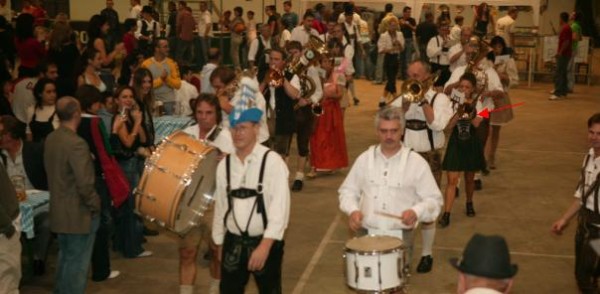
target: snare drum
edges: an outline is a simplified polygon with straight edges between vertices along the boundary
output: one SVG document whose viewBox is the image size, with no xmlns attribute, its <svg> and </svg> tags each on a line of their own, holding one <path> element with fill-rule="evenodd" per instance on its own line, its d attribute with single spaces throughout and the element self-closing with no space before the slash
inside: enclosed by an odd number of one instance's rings
<svg viewBox="0 0 600 294">
<path fill-rule="evenodd" d="M 215 177 L 218 160 L 218 154 L 217 150 L 201 141 L 195 139 L 181 131 L 178 131 L 165 138 L 145 163 L 145 169 L 135 192 L 137 213 L 165 228 L 181 235 L 185 234 L 195 227 L 211 205 L 215 188 Z"/>
<path fill-rule="evenodd" d="M 360 292 L 390 292 L 400 290 L 406 283 L 406 279 L 404 273 L 404 259 L 403 243 L 400 239 L 388 236 L 383 236 L 370 235 L 351 239 L 346 243 L 344 257 L 346 264 L 346 275 L 347 285 L 351 288 Z"/>
</svg>

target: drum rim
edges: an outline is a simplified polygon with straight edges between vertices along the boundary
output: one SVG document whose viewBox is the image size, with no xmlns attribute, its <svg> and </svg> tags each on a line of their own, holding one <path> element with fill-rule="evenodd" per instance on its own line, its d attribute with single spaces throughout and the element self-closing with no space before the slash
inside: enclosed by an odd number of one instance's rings
<svg viewBox="0 0 600 294">
<path fill-rule="evenodd" d="M 390 291 L 396 291 L 400 290 L 404 288 L 404 280 L 405 279 L 401 278 L 401 285 L 394 287 L 378 290 L 364 290 L 357 287 L 353 287 L 351 286 L 346 283 L 347 287 L 358 292 L 358 293 L 375 294 L 382 293 Z"/>
<path fill-rule="evenodd" d="M 384 235 L 368 234 L 367 235 L 355 237 L 346 242 L 345 247 L 345 252 L 357 254 L 363 256 L 371 256 L 381 254 L 385 254 L 397 252 L 401 252 L 405 250 L 404 241 L 401 239 L 396 237 Z M 399 240 L 401 244 L 398 246 L 383 250 L 384 251 L 366 250 L 352 249 L 348 247 L 347 243 L 353 240 L 365 237 L 383 237 L 381 236 L 393 238 Z"/>
</svg>

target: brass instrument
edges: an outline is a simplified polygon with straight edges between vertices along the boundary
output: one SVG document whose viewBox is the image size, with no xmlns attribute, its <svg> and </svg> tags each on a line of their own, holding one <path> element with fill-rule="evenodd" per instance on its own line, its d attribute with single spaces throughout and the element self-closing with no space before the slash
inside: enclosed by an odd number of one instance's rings
<svg viewBox="0 0 600 294">
<path fill-rule="evenodd" d="M 283 71 L 280 70 L 275 68 L 271 68 L 268 73 L 269 79 L 269 86 L 276 88 L 280 87 L 283 85 L 284 81 L 284 76 Z"/>
<path fill-rule="evenodd" d="M 469 120 L 474 118 L 475 113 L 474 109 L 477 102 L 483 93 L 487 89 L 488 79 L 487 74 L 480 68 L 477 65 L 482 58 L 484 58 L 488 51 L 486 49 L 491 45 L 474 35 L 465 46 L 470 46 L 475 48 L 475 51 L 470 54 L 465 73 L 472 73 L 476 79 L 476 84 L 474 97 L 472 102 L 460 104 L 458 108 L 459 119 L 465 120 Z"/>
<path fill-rule="evenodd" d="M 427 92 L 439 78 L 439 74 L 437 73 L 422 82 L 413 79 L 409 79 L 403 82 L 401 89 L 400 95 L 396 97 L 388 96 L 387 99 L 386 105 L 390 105 L 399 98 L 402 98 L 403 101 L 413 103 L 419 103 L 425 99 L 425 95 Z"/>
<path fill-rule="evenodd" d="M 306 44 L 302 55 L 291 60 L 284 71 L 298 75 L 301 87 L 300 92 L 303 97 L 311 97 L 316 90 L 316 83 L 321 81 L 315 81 L 307 75 L 308 68 L 311 64 L 319 61 L 323 55 L 329 54 L 325 43 L 318 37 L 311 35 L 308 42 Z M 311 108 L 314 115 L 319 117 L 323 112 L 320 103 L 314 103 Z M 297 111 L 300 107 L 297 103 L 293 109 Z"/>
</svg>

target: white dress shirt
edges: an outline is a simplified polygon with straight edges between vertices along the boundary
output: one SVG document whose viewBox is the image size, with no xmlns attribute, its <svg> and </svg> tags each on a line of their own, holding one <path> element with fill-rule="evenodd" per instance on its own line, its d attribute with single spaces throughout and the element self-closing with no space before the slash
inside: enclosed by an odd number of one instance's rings
<svg viewBox="0 0 600 294">
<path fill-rule="evenodd" d="M 429 89 L 425 94 L 425 98 L 433 108 L 434 115 L 434 119 L 431 124 L 427 123 L 427 125 L 432 131 L 434 149 L 440 149 L 444 147 L 445 139 L 444 130 L 454 113 L 450 99 L 443 93 L 438 93 L 433 105 L 431 102 L 436 93 L 433 89 Z M 413 130 L 406 128 L 404 138 L 404 145 L 412 149 L 417 152 L 424 152 L 431 151 L 431 145 L 428 137 L 427 130 Z M 416 120 L 427 121 L 422 107 L 415 103 L 411 103 L 408 110 L 405 114 L 405 120 Z M 391 105 L 395 107 L 402 107 L 402 99 L 396 99 Z"/>
<path fill-rule="evenodd" d="M 291 35 L 291 39 L 289 40 L 300 42 L 302 46 L 306 46 L 305 45 L 309 40 L 310 35 L 312 35 L 318 37 L 319 35 L 318 31 L 314 28 L 310 28 L 310 31 L 307 31 L 304 26 L 297 26 L 292 30 Z"/>
<path fill-rule="evenodd" d="M 387 50 L 394 49 L 394 42 L 395 38 L 402 46 L 401 50 L 395 50 L 391 52 L 386 52 L 389 54 L 398 54 L 404 50 L 405 42 L 405 40 L 401 31 L 396 31 L 396 35 L 394 39 L 389 32 L 390 31 L 387 31 L 382 34 L 381 34 L 379 39 L 377 43 L 378 51 L 379 53 L 383 53 Z"/>
<path fill-rule="evenodd" d="M 600 157 L 594 158 L 594 150 L 595 149 L 591 148 L 586 156 L 590 156 L 586 166 L 582 167 L 584 169 L 585 179 L 585 189 L 584 193 L 587 193 L 597 177 L 600 172 Z M 588 196 L 585 207 L 590 210 L 595 211 L 594 204 L 594 191 L 592 194 Z M 579 184 L 575 192 L 574 197 L 582 200 L 581 188 Z M 585 164 L 585 158 L 582 165 Z"/>
<path fill-rule="evenodd" d="M 213 71 L 217 68 L 217 64 L 211 63 L 209 62 L 204 65 L 201 72 L 201 93 L 215 94 L 215 91 L 210 82 L 210 77 Z"/>
<path fill-rule="evenodd" d="M 430 63 L 435 63 L 441 65 L 449 65 L 449 51 L 443 52 L 443 45 L 444 41 L 442 36 L 438 35 L 432 38 L 431 38 L 427 46 L 426 52 L 429 59 Z"/>
<path fill-rule="evenodd" d="M 509 15 L 499 18 L 496 22 L 496 34 L 497 36 L 501 36 L 505 41 L 507 47 L 512 47 L 512 33 L 514 32 L 514 28 L 515 20 Z"/>
<path fill-rule="evenodd" d="M 458 43 L 452 46 L 449 50 L 448 55 L 450 59 L 455 55 L 461 53 L 460 57 L 456 60 L 455 61 L 450 63 L 450 65 L 449 69 L 452 73 L 458 67 L 467 65 L 466 56 L 466 54 L 460 52 L 463 50 L 463 46 L 459 41 Z"/>
<path fill-rule="evenodd" d="M 198 29 L 198 36 L 203 37 L 210 37 L 212 34 L 212 19 L 211 14 L 208 10 L 204 12 L 200 12 L 200 15 L 198 19 L 198 25 L 197 23 Z M 207 26 L 209 29 L 208 35 L 205 34 Z"/>
<path fill-rule="evenodd" d="M 24 166 L 23 157 L 22 150 L 23 152 L 23 143 L 21 140 L 21 144 L 14 161 L 10 155 L 7 150 L 2 150 L 2 152 L 6 158 L 6 167 L 7 173 L 9 177 L 18 176 L 22 176 L 24 179 L 25 187 L 27 190 L 34 189 L 34 187 L 28 177 Z"/>
<path fill-rule="evenodd" d="M 230 131 L 226 128 L 221 128 L 221 130 L 217 136 L 213 141 L 208 141 L 208 145 L 219 149 L 222 153 L 233 154 L 235 151 Z M 198 140 L 202 140 L 199 136 L 200 129 L 198 124 L 194 124 L 182 130 L 187 134 Z M 216 129 L 217 126 L 215 126 L 206 134 L 206 138 L 210 137 Z"/>
<path fill-rule="evenodd" d="M 279 45 L 281 48 L 285 48 L 287 42 L 291 40 L 291 32 L 287 29 L 283 29 L 280 35 Z"/>
<path fill-rule="evenodd" d="M 480 287 L 476 287 L 466 291 L 464 294 L 502 294 L 502 292 L 497 291 L 493 289 Z"/>
<path fill-rule="evenodd" d="M 181 116 L 187 116 L 191 115 L 193 111 L 191 108 L 189 103 L 191 99 L 196 99 L 199 95 L 197 88 L 193 85 L 186 81 L 182 79 L 181 82 L 181 87 L 175 91 L 176 100 L 177 104 L 177 109 L 175 109 L 175 114 Z"/>
<path fill-rule="evenodd" d="M 20 121 L 24 123 L 28 123 L 29 119 L 27 113 L 28 109 L 35 104 L 35 98 L 33 94 L 33 89 L 38 80 L 37 78 L 24 78 L 15 84 L 12 96 L 13 97 L 12 108 L 14 114 L 16 118 Z"/>
<path fill-rule="evenodd" d="M 488 60 L 482 60 L 477 65 L 480 69 L 484 70 L 487 76 L 487 89 L 483 92 L 488 91 L 496 91 L 494 90 L 505 91 L 499 77 L 496 71 Z M 459 81 L 461 76 L 463 75 L 466 69 L 466 65 L 457 68 L 453 71 L 451 76 L 445 85 L 446 88 L 450 85 Z M 481 103 L 483 108 L 487 108 L 488 110 L 492 110 L 495 108 L 493 98 L 489 97 L 482 97 L 484 96 L 478 98 Z"/>
<path fill-rule="evenodd" d="M 139 4 L 137 5 L 132 7 L 130 10 L 129 18 L 135 19 L 139 19 L 141 14 L 142 8 L 143 7 Z"/>
<path fill-rule="evenodd" d="M 268 223 L 265 229 L 263 225 L 262 216 L 256 213 L 256 209 L 253 209 L 256 198 L 252 197 L 244 199 L 232 198 L 232 209 L 224 226 L 224 220 L 225 214 L 228 208 L 226 166 L 226 160 L 221 160 L 217 169 L 216 189 L 214 197 L 215 201 L 215 207 L 212 231 L 212 237 L 215 244 L 222 245 L 226 231 L 238 235 L 242 235 L 234 221 L 234 216 L 241 229 L 245 230 L 251 215 L 253 214 L 248 227 L 248 235 L 253 236 L 263 235 L 263 238 L 282 240 L 289 221 L 290 203 L 290 193 L 288 183 L 289 172 L 286 164 L 280 156 L 274 152 L 270 152 L 267 156 L 263 179 L 263 196 Z M 258 143 L 254 146 L 252 153 L 242 161 L 235 153 L 230 155 L 230 189 L 234 190 L 242 188 L 257 189 L 258 179 L 263 156 L 269 149 Z"/>
<path fill-rule="evenodd" d="M 144 20 L 146 19 L 142 19 L 137 21 L 137 29 L 135 33 L 134 34 L 135 38 L 138 39 L 142 36 L 142 23 L 146 23 L 147 27 L 147 31 L 153 32 L 151 31 L 154 30 L 154 32 L 150 35 L 151 39 L 150 41 L 151 41 L 160 36 L 160 24 L 154 20 L 148 21 Z"/>
<path fill-rule="evenodd" d="M 352 23 L 354 24 L 358 24 L 361 19 L 361 17 L 358 13 L 354 12 L 353 15 L 353 19 Z M 338 17 L 338 23 L 340 23 L 340 24 L 345 22 L 345 13 L 340 13 Z"/>
<path fill-rule="evenodd" d="M 259 41 L 259 37 L 262 42 L 264 46 L 263 54 L 265 54 L 265 61 L 268 65 L 269 59 L 268 50 L 272 49 L 271 46 L 271 39 L 265 40 L 262 35 L 257 38 L 254 39 L 250 44 L 250 46 L 248 52 L 248 61 L 250 61 L 255 62 L 255 65 L 257 65 L 256 62 L 258 58 L 257 53 L 260 46 Z"/>
<path fill-rule="evenodd" d="M 348 215 L 355 211 L 361 211 L 363 215 L 362 226 L 367 229 L 389 231 L 395 231 L 412 228 L 402 224 L 401 220 L 379 215 L 377 211 L 400 216 L 405 210 L 412 209 L 416 214 L 419 222 L 431 222 L 435 220 L 440 212 L 443 202 L 441 193 L 437 185 L 427 162 L 417 153 L 404 146 L 396 154 L 389 158 L 384 157 L 379 146 L 372 146 L 357 158 L 348 175 L 338 191 L 341 210 Z"/>
</svg>

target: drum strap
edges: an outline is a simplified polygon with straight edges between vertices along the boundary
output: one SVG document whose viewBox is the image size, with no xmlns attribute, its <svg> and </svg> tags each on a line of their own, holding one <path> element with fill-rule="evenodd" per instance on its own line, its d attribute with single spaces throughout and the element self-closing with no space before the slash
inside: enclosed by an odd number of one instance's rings
<svg viewBox="0 0 600 294">
<path fill-rule="evenodd" d="M 208 141 L 212 142 L 216 141 L 215 140 L 219 135 L 222 130 L 222 127 L 218 126 L 217 125 L 214 131 L 213 131 L 207 139 Z"/>
<path fill-rule="evenodd" d="M 270 151 L 269 149 L 263 156 L 256 190 L 242 188 L 234 190 L 231 190 L 230 181 L 230 155 L 226 155 L 226 171 L 227 183 L 226 187 L 228 202 L 228 208 L 223 219 L 225 226 L 228 217 L 233 208 L 233 198 L 245 199 L 251 197 L 256 197 L 256 199 L 251 210 L 256 209 L 257 213 L 261 215 L 264 229 L 268 226 L 268 219 L 263 194 L 263 186 L 264 172 L 268 155 Z M 233 217 L 234 223 L 243 236 L 248 236 L 248 229 L 254 213 L 251 213 L 247 222 L 245 230 L 242 230 L 237 221 L 234 214 Z"/>
</svg>

